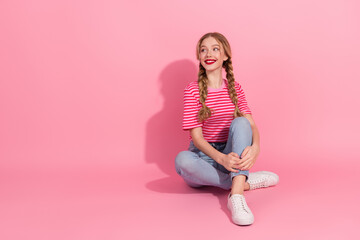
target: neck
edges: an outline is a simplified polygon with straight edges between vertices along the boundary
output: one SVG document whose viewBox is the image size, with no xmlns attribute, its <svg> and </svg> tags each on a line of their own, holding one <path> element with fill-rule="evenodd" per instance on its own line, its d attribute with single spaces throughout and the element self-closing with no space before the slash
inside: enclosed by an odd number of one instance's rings
<svg viewBox="0 0 360 240">
<path fill-rule="evenodd" d="M 208 86 L 212 88 L 220 88 L 222 86 L 223 80 L 222 74 L 222 70 L 221 68 L 213 71 L 206 71 L 207 76 L 208 80 Z"/>
</svg>

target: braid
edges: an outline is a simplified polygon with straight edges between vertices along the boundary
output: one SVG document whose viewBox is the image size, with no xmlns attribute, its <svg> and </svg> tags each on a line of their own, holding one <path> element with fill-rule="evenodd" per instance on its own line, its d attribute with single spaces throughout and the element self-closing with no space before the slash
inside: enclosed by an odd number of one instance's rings
<svg viewBox="0 0 360 240">
<path fill-rule="evenodd" d="M 224 68 L 225 66 L 226 73 L 226 77 L 228 81 L 228 89 L 229 95 L 234 105 L 235 105 L 234 118 L 238 117 L 242 117 L 243 115 L 240 110 L 238 106 L 238 98 L 235 87 L 235 80 L 233 72 L 233 68 L 231 59 L 230 57 L 225 61 L 223 63 Z"/>
<path fill-rule="evenodd" d="M 206 74 L 205 69 L 200 62 L 199 66 L 198 81 L 200 100 L 200 104 L 201 102 L 202 106 L 198 113 L 198 117 L 200 121 L 200 122 L 204 121 L 210 117 L 211 115 L 211 109 L 205 105 L 205 102 L 207 97 L 208 91 L 207 86 L 207 82 L 208 80 Z"/>
</svg>

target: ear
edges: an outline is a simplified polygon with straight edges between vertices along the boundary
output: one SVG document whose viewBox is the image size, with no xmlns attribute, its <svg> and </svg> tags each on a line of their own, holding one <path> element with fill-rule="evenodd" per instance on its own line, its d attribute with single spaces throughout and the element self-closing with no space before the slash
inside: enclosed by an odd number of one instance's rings
<svg viewBox="0 0 360 240">
<path fill-rule="evenodd" d="M 224 61 L 228 60 L 228 56 L 225 55 L 223 61 Z"/>
</svg>

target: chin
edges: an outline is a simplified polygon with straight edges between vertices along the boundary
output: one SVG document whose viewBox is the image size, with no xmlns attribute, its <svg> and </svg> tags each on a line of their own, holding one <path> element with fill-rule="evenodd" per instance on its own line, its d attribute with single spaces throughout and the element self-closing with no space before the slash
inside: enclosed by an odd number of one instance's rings
<svg viewBox="0 0 360 240">
<path fill-rule="evenodd" d="M 207 72 L 208 71 L 214 71 L 219 69 L 219 67 L 212 67 L 210 68 L 205 68 Z"/>
</svg>

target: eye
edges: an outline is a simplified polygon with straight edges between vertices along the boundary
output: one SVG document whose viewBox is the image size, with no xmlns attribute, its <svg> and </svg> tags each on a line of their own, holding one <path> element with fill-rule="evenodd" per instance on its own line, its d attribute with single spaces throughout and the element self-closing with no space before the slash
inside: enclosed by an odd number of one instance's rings
<svg viewBox="0 0 360 240">
<path fill-rule="evenodd" d="M 216 47 L 216 48 L 213 49 L 217 51 L 220 49 Z"/>
</svg>

